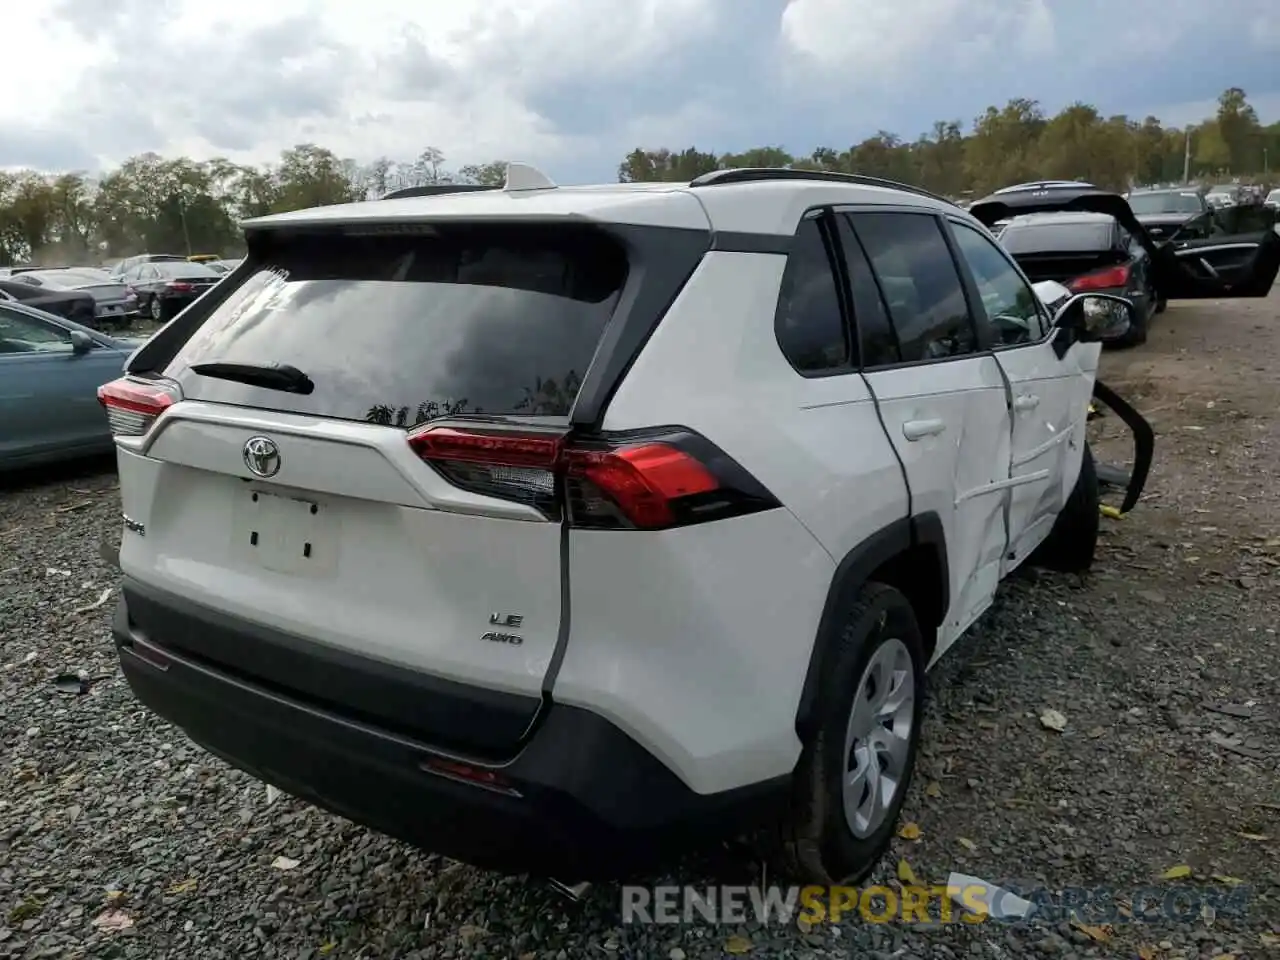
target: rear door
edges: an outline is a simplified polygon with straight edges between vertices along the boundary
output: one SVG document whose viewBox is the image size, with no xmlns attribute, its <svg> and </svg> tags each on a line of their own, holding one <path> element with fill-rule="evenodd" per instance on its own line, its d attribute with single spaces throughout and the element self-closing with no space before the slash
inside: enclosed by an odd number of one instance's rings
<svg viewBox="0 0 1280 960">
<path fill-rule="evenodd" d="M 946 539 L 951 601 L 935 655 L 939 655 L 990 603 L 999 580 L 1007 533 L 1004 505 L 1010 458 L 1010 434 L 1007 392 L 998 362 L 979 342 L 960 277 L 939 218 L 922 212 L 847 212 L 842 245 L 867 258 L 886 311 L 887 324 L 875 324 L 875 310 L 857 310 L 864 376 L 908 479 L 912 516 L 934 513 L 941 522 Z"/>
<path fill-rule="evenodd" d="M 251 255 L 256 266 L 165 359 L 162 332 L 147 353 L 155 372 L 178 383 L 186 400 L 172 407 L 135 457 L 121 451 L 127 513 L 146 526 L 145 538 L 125 534 L 120 559 L 126 575 L 248 621 L 407 670 L 537 697 L 556 648 L 562 612 L 561 526 L 537 507 L 552 491 L 550 474 L 513 467 L 454 479 L 419 459 L 407 439 L 412 428 L 445 419 L 567 427 L 570 407 L 626 280 L 626 255 L 605 235 L 568 228 L 473 227 L 366 236 L 258 234 Z M 287 364 L 306 374 L 308 390 L 275 389 L 208 371 Z M 297 678 L 271 677 L 288 688 Z"/>
</svg>

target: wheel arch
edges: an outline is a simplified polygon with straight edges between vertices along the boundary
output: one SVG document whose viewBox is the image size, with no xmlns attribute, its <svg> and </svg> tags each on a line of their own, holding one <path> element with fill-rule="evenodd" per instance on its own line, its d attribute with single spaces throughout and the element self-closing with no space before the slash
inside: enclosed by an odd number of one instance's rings
<svg viewBox="0 0 1280 960">
<path fill-rule="evenodd" d="M 937 641 L 937 629 L 943 622 L 950 604 L 950 584 L 945 535 L 941 519 L 936 513 L 928 512 L 895 521 L 860 543 L 841 560 L 833 576 L 810 656 L 796 716 L 796 730 L 802 741 L 807 742 L 817 723 L 816 710 L 821 681 L 833 648 L 840 635 L 840 627 L 863 585 L 872 581 L 884 583 L 900 590 L 912 604 L 924 633 L 926 662 L 931 658 Z"/>
</svg>

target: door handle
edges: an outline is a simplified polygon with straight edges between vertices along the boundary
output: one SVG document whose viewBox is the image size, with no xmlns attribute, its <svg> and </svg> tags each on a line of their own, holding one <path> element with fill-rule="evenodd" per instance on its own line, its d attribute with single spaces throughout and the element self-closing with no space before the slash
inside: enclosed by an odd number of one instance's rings
<svg viewBox="0 0 1280 960">
<path fill-rule="evenodd" d="M 909 441 L 916 441 L 929 436 L 935 436 L 941 434 L 946 428 L 945 422 L 940 419 L 923 419 L 921 420 L 913 420 L 904 422 L 902 429 L 905 438 Z"/>
<path fill-rule="evenodd" d="M 1040 397 L 1030 394 L 1025 394 L 1017 397 L 1013 403 L 1014 409 L 1018 411 L 1026 411 L 1034 409 L 1040 404 Z"/>
</svg>

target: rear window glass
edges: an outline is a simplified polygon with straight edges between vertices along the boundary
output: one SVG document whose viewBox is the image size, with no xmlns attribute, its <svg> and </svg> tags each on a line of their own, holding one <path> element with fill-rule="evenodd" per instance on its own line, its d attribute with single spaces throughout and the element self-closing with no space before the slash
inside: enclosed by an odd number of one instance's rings
<svg viewBox="0 0 1280 960">
<path fill-rule="evenodd" d="M 193 398 L 405 427 L 448 415 L 567 416 L 628 274 L 625 252 L 605 234 L 588 228 L 552 227 L 454 228 L 430 235 L 263 235 L 249 257 L 255 268 L 179 351 L 167 370 Z M 297 395 L 199 375 L 189 367 L 213 361 L 246 364 L 287 363 L 299 369 L 316 384 L 311 394 Z"/>
<path fill-rule="evenodd" d="M 1001 243 L 1011 254 L 1096 252 L 1110 248 L 1115 234 L 1113 224 L 1104 222 L 1082 223 L 1078 222 L 1056 223 L 1023 223 L 1011 222 L 1000 236 Z"/>
<path fill-rule="evenodd" d="M 176 278 L 213 278 L 219 275 L 206 265 L 190 262 L 162 262 L 152 264 L 162 276 Z"/>
<path fill-rule="evenodd" d="M 1200 212 L 1204 208 L 1199 194 L 1192 192 L 1164 192 L 1160 193 L 1134 194 L 1127 199 L 1131 210 L 1138 215 L 1150 215 Z"/>
</svg>

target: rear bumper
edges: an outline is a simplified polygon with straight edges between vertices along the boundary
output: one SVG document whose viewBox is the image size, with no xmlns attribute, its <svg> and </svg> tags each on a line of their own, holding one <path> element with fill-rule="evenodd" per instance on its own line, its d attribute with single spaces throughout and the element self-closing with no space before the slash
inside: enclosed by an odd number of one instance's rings
<svg viewBox="0 0 1280 960">
<path fill-rule="evenodd" d="M 346 715 L 340 705 L 319 705 L 233 674 L 169 645 L 167 637 L 142 632 L 131 618 L 129 589 L 116 608 L 113 633 L 126 679 L 141 702 L 213 754 L 296 797 L 421 848 L 490 869 L 587 879 L 646 864 L 689 844 L 745 830 L 779 811 L 786 795 L 786 778 L 714 795 L 695 794 L 664 765 L 611 723 L 586 710 L 549 703 L 512 760 L 488 766 L 503 778 L 497 789 L 431 772 L 425 764 L 442 755 L 433 746 Z M 212 629 L 223 635 L 223 625 L 204 626 L 200 612 L 186 605 L 180 612 L 184 630 Z M 478 711 L 484 709 L 485 691 L 476 690 Z"/>
</svg>

